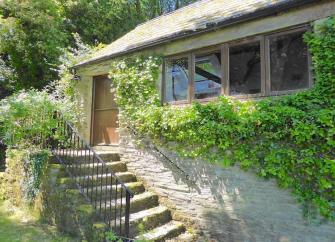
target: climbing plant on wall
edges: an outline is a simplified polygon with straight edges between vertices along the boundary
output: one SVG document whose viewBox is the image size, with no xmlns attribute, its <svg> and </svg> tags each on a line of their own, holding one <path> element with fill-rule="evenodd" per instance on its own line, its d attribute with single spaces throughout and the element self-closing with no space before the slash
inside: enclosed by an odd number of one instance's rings
<svg viewBox="0 0 335 242">
<path fill-rule="evenodd" d="M 158 100 L 157 78 L 160 72 L 159 66 L 162 58 L 155 57 L 116 61 L 112 66 L 111 77 L 116 84 L 116 99 L 122 110 L 122 114 L 132 126 L 136 128 L 139 134 L 151 137 L 154 142 L 164 145 L 169 144 L 170 148 L 178 151 L 181 156 L 200 157 L 226 165 L 232 165 L 238 163 L 244 169 L 252 168 L 261 176 L 267 178 L 276 178 L 280 186 L 291 188 L 305 206 L 306 211 L 317 211 L 329 219 L 335 219 L 335 69 L 335 23 L 334 18 L 330 18 L 321 24 L 316 25 L 314 33 L 306 33 L 305 40 L 309 46 L 312 54 L 315 77 L 315 84 L 312 89 L 285 96 L 264 98 L 260 101 L 253 101 L 243 102 L 222 96 L 217 100 L 204 105 L 197 103 L 183 107 L 176 107 L 169 105 L 161 106 Z"/>
</svg>

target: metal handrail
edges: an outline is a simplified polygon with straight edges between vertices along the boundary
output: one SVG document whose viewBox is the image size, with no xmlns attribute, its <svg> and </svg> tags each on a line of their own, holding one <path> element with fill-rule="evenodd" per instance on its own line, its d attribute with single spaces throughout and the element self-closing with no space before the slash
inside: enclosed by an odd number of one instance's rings
<svg viewBox="0 0 335 242">
<path fill-rule="evenodd" d="M 50 145 L 52 152 L 58 161 L 65 166 L 68 173 L 84 197 L 92 204 L 100 218 L 104 223 L 118 235 L 124 237 L 129 237 L 130 200 L 135 194 L 121 181 L 107 164 L 80 135 L 70 122 L 66 121 L 60 112 L 55 112 L 54 116 L 57 121 L 57 127 L 54 131 L 61 135 L 63 139 L 53 140 Z"/>
<path fill-rule="evenodd" d="M 80 140 L 82 140 L 85 145 L 94 155 L 102 164 L 106 165 L 106 163 L 94 150 L 87 142 L 86 140 L 82 138 L 82 137 L 79 133 L 73 126 L 72 124 L 67 121 L 65 121 L 67 124 L 72 130 L 78 136 Z M 123 186 L 129 193 L 131 197 L 134 197 L 134 193 L 120 180 L 119 179 L 119 184 Z M 115 173 L 111 170 L 110 172 L 118 179 Z"/>
</svg>

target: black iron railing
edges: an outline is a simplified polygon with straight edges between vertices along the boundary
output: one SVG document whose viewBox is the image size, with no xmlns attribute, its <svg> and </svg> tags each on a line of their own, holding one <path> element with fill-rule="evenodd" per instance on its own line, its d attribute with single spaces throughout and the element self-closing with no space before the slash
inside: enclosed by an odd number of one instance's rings
<svg viewBox="0 0 335 242">
<path fill-rule="evenodd" d="M 76 131 L 74 127 L 62 117 L 61 113 L 56 113 L 55 117 L 58 121 L 57 129 L 55 132 L 57 138 L 50 142 L 52 151 L 58 162 L 64 165 L 67 171 L 84 197 L 92 204 L 101 220 L 116 234 L 121 237 L 129 238 L 129 227 L 130 205 L 130 200 L 134 195 L 116 175 L 111 168 L 112 163 L 104 161 Z"/>
</svg>

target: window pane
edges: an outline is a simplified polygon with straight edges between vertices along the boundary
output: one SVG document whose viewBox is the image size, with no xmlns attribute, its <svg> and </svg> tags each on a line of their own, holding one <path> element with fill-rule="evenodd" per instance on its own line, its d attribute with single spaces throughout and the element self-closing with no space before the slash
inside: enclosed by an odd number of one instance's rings
<svg viewBox="0 0 335 242">
<path fill-rule="evenodd" d="M 195 98 L 198 99 L 208 98 L 212 97 L 219 96 L 221 92 L 221 52 L 215 52 L 217 53 L 196 56 L 195 61 L 195 81 L 194 85 L 195 91 Z"/>
<path fill-rule="evenodd" d="M 270 40 L 270 55 L 271 77 L 271 91 L 279 91 L 306 88 L 308 87 L 309 80 L 308 67 L 308 61 L 307 46 L 303 40 L 303 32 L 295 33 L 280 36 L 272 37 Z"/>
<path fill-rule="evenodd" d="M 229 73 L 230 93 L 231 95 L 246 94 L 255 94 L 261 92 L 261 69 L 260 46 L 260 42 L 255 42 L 232 47 L 230 47 L 229 52 Z"/>
<path fill-rule="evenodd" d="M 188 59 L 187 57 L 175 60 L 170 60 L 166 62 L 165 85 L 165 101 L 167 102 L 176 101 L 187 100 L 188 94 L 189 75 L 188 64 Z"/>
</svg>

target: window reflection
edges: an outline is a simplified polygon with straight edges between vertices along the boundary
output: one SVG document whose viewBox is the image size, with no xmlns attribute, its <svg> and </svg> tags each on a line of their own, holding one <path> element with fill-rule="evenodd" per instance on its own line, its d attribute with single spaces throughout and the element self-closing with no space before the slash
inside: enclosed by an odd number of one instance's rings
<svg viewBox="0 0 335 242">
<path fill-rule="evenodd" d="M 253 43 L 243 44 L 229 48 L 229 73 L 230 93 L 231 95 L 252 94 L 261 93 L 261 69 L 260 46 L 260 42 L 255 42 Z"/>
<path fill-rule="evenodd" d="M 165 87 L 165 101 L 167 102 L 187 100 L 188 94 L 189 75 L 188 64 L 188 58 L 184 57 L 186 58 L 182 58 L 174 60 L 168 60 L 166 63 Z"/>
<path fill-rule="evenodd" d="M 221 52 L 215 52 L 217 53 L 196 56 L 195 61 L 195 77 L 194 84 L 195 98 L 198 99 L 208 98 L 212 97 L 219 96 L 221 92 Z"/>
<path fill-rule="evenodd" d="M 271 86 L 271 91 L 279 91 L 299 89 L 303 88 L 307 88 L 309 84 L 308 61 L 308 55 L 307 46 L 303 40 L 303 32 L 298 32 L 279 36 L 271 37 L 270 40 L 270 52 Z"/>
</svg>

